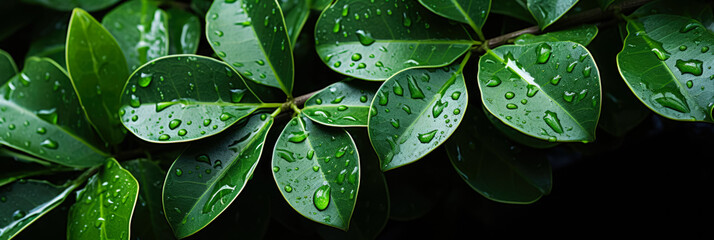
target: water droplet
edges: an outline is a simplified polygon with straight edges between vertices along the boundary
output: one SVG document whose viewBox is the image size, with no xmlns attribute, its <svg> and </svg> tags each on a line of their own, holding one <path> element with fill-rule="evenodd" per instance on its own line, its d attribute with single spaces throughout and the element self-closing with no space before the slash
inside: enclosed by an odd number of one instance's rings
<svg viewBox="0 0 714 240">
<path fill-rule="evenodd" d="M 152 75 L 143 73 L 142 72 L 141 77 L 138 82 L 139 86 L 144 87 L 144 88 L 149 86 L 152 80 Z"/>
<path fill-rule="evenodd" d="M 330 201 L 330 193 L 331 189 L 329 185 L 322 185 L 314 192 L 313 201 L 316 208 L 321 211 L 325 210 L 328 206 Z"/>
<path fill-rule="evenodd" d="M 692 30 L 701 26 L 701 24 L 694 22 L 690 22 L 681 28 L 680 31 L 682 33 L 686 33 Z"/>
<path fill-rule="evenodd" d="M 36 113 L 38 117 L 48 122 L 53 124 L 57 124 L 58 118 L 58 113 L 57 113 L 55 108 L 50 109 L 40 110 Z"/>
<path fill-rule="evenodd" d="M 36 129 L 36 132 L 39 134 L 44 134 L 48 131 L 43 127 L 40 127 Z"/>
<path fill-rule="evenodd" d="M 346 96 L 339 96 L 332 101 L 330 102 L 332 103 L 336 103 L 334 104 L 340 103 L 342 102 L 345 97 Z"/>
<path fill-rule="evenodd" d="M 301 131 L 299 132 L 291 132 L 288 136 L 288 141 L 291 142 L 295 143 L 299 143 L 303 142 L 307 138 L 309 134 L 307 132 Z"/>
<path fill-rule="evenodd" d="M 360 98 L 360 102 L 363 102 L 361 103 L 367 102 L 368 99 L 367 96 L 361 96 Z"/>
<path fill-rule="evenodd" d="M 222 31 L 218 30 L 217 29 L 214 33 L 215 35 L 220 37 L 224 35 L 224 33 Z"/>
<path fill-rule="evenodd" d="M 583 70 L 583 76 L 587 78 L 588 77 L 590 76 L 591 72 L 591 66 L 586 66 Z"/>
<path fill-rule="evenodd" d="M 17 209 L 19 210 L 14 211 L 12 215 L 13 220 L 17 221 L 18 220 L 22 219 L 26 215 L 25 211 L 21 210 Z"/>
<path fill-rule="evenodd" d="M 277 149 L 276 151 L 278 155 L 278 156 L 282 158 L 288 162 L 295 162 L 295 159 L 292 152 L 285 150 L 281 149 Z"/>
<path fill-rule="evenodd" d="M 569 64 L 566 69 L 568 73 L 571 73 L 574 69 L 576 66 L 578 62 L 573 62 Z"/>
<path fill-rule="evenodd" d="M 211 124 L 212 120 L 210 119 L 204 119 L 203 122 L 203 126 L 209 126 Z"/>
<path fill-rule="evenodd" d="M 701 53 L 705 53 L 708 52 L 709 48 L 710 47 L 705 46 L 701 48 Z"/>
<path fill-rule="evenodd" d="M 273 172 L 275 172 L 275 173 L 279 172 L 280 168 L 281 167 L 275 166 L 273 168 Z"/>
<path fill-rule="evenodd" d="M 166 134 L 163 134 L 159 136 L 158 140 L 162 141 L 166 141 L 170 139 L 170 136 Z"/>
<path fill-rule="evenodd" d="M 227 113 L 222 113 L 219 117 L 220 120 L 222 121 L 226 121 L 233 117 L 233 116 Z"/>
<path fill-rule="evenodd" d="M 57 142 L 53 140 L 48 138 L 49 139 L 45 139 L 42 143 L 41 141 L 40 146 L 50 149 L 56 149 L 58 148 L 58 144 Z"/>
<path fill-rule="evenodd" d="M 234 103 L 239 103 L 242 99 L 245 94 L 246 90 L 247 89 L 232 89 L 230 90 L 231 94 L 231 101 Z"/>
<path fill-rule="evenodd" d="M 442 113 L 444 108 L 447 106 L 448 106 L 448 102 L 444 102 L 440 100 L 438 100 L 434 105 L 432 109 L 432 115 L 435 119 L 436 118 Z"/>
<path fill-rule="evenodd" d="M 550 82 L 550 83 L 554 85 L 558 85 L 562 78 L 562 76 L 561 75 L 557 75 L 551 79 Z"/>
<path fill-rule="evenodd" d="M 180 168 L 177 168 L 175 172 L 176 176 L 181 176 L 183 172 Z"/>
<path fill-rule="evenodd" d="M 569 91 L 565 91 L 563 95 L 563 99 L 568 102 L 572 102 L 576 93 L 574 92 Z"/>
<path fill-rule="evenodd" d="M 315 153 L 313 149 L 310 149 L 307 153 L 306 157 L 310 160 L 312 160 L 314 156 L 314 152 Z"/>
<path fill-rule="evenodd" d="M 401 96 L 403 95 L 403 89 L 401 85 L 400 86 L 399 81 L 394 81 L 393 90 L 396 95 Z"/>
<path fill-rule="evenodd" d="M 312 168 L 314 172 L 318 172 L 320 168 L 319 166 L 313 166 Z"/>
<path fill-rule="evenodd" d="M 368 46 L 374 43 L 375 41 L 375 39 L 371 37 L 371 35 L 362 30 L 358 30 L 357 29 L 356 34 L 360 43 L 365 46 Z"/>
<path fill-rule="evenodd" d="M 679 48 L 680 51 L 684 51 L 687 50 L 687 46 L 683 45 L 680 45 Z"/>
<path fill-rule="evenodd" d="M 340 158 L 345 155 L 346 152 L 349 148 L 349 146 L 344 146 L 337 150 L 336 154 L 335 152 L 335 157 Z"/>
<path fill-rule="evenodd" d="M 173 130 L 179 126 L 180 126 L 180 125 L 182 121 L 178 119 L 174 119 L 169 122 L 169 127 L 172 131 Z"/>
<path fill-rule="evenodd" d="M 423 92 L 420 88 L 415 77 L 414 77 L 410 75 L 407 77 L 408 81 L 408 87 L 410 91 L 411 97 L 413 99 L 423 99 L 425 96 Z"/>
<path fill-rule="evenodd" d="M 550 128 L 557 133 L 561 134 L 563 133 L 563 129 L 559 120 L 556 113 L 551 111 L 546 111 L 544 117 L 543 115 L 543 119 Z"/>
<path fill-rule="evenodd" d="M 406 10 L 403 14 L 403 25 L 406 27 L 410 27 L 412 23 L 412 21 L 410 17 L 408 16 Z"/>
<path fill-rule="evenodd" d="M 693 86 L 693 81 L 692 80 L 688 80 L 686 83 L 686 85 L 688 88 L 692 88 Z"/>
<path fill-rule="evenodd" d="M 139 98 L 139 97 L 135 96 L 137 95 L 132 94 L 131 96 L 130 105 L 131 106 L 135 108 L 137 108 L 141 106 L 141 102 Z"/>
<path fill-rule="evenodd" d="M 458 100 L 460 97 L 461 93 L 460 91 L 456 91 L 451 94 L 451 98 L 454 100 Z"/>
<path fill-rule="evenodd" d="M 386 106 L 388 103 L 388 92 L 384 91 L 380 91 L 377 93 L 379 100 L 379 105 Z"/>
<path fill-rule="evenodd" d="M 354 61 L 358 61 L 362 58 L 361 54 L 357 53 L 354 53 L 351 57 L 352 60 Z"/>
<path fill-rule="evenodd" d="M 411 114 L 412 111 L 411 110 L 409 106 L 407 105 L 403 105 L 402 107 L 402 111 L 403 109 L 407 114 Z"/>
<path fill-rule="evenodd" d="M 500 78 L 494 75 L 493 77 L 488 80 L 487 79 L 486 86 L 491 87 L 495 87 L 500 85 L 502 81 L 501 80 Z"/>
<path fill-rule="evenodd" d="M 431 131 L 426 133 L 422 133 L 418 134 L 418 138 L 421 143 L 427 143 L 431 142 L 435 135 L 437 131 L 438 130 L 433 130 Z"/>
<path fill-rule="evenodd" d="M 542 64 L 547 63 L 551 55 L 552 51 L 552 47 L 546 43 L 542 43 L 536 47 L 536 52 L 538 56 L 537 59 L 536 63 Z"/>
<path fill-rule="evenodd" d="M 453 114 L 456 115 L 460 114 L 460 109 L 457 108 L 453 110 Z"/>
<path fill-rule="evenodd" d="M 397 119 L 391 119 L 390 122 L 393 127 L 398 129 L 400 127 L 399 120 Z"/>
<path fill-rule="evenodd" d="M 508 92 L 503 96 L 507 99 L 512 99 L 516 96 L 515 95 L 514 93 L 509 91 L 510 92 Z"/>
<path fill-rule="evenodd" d="M 335 22 L 335 23 L 332 30 L 333 32 L 334 33 L 338 33 L 340 30 L 341 26 L 340 21 L 342 20 L 338 18 Z"/>
<path fill-rule="evenodd" d="M 516 109 L 519 107 L 515 104 L 509 103 L 506 105 L 507 109 Z"/>
<path fill-rule="evenodd" d="M 688 73 L 697 76 L 701 76 L 703 71 L 702 61 L 694 59 L 686 61 L 682 60 L 677 60 L 675 65 L 679 70 L 682 73 L 680 74 L 684 74 Z"/>
<path fill-rule="evenodd" d="M 287 193 L 291 193 L 293 189 L 292 188 L 290 185 L 286 185 L 284 188 L 284 189 Z"/>
<path fill-rule="evenodd" d="M 538 86 L 530 84 L 527 87 L 527 91 L 526 95 L 529 97 L 533 97 L 539 90 Z"/>
</svg>

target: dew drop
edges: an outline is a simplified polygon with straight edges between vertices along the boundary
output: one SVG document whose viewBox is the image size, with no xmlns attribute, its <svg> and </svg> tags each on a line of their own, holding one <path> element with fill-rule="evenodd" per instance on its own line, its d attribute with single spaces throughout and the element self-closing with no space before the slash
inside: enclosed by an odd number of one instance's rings
<svg viewBox="0 0 714 240">
<path fill-rule="evenodd" d="M 551 111 L 546 111 L 544 117 L 543 115 L 543 119 L 548 126 L 554 131 L 557 133 L 561 134 L 563 133 L 563 129 L 556 113 Z"/>
<path fill-rule="evenodd" d="M 540 64 L 548 63 L 547 62 L 551 55 L 552 51 L 552 47 L 546 43 L 541 43 L 541 44 L 537 46 L 536 51 L 538 57 L 536 62 Z"/>
<path fill-rule="evenodd" d="M 330 193 L 331 189 L 329 185 L 322 185 L 314 192 L 313 201 L 314 204 L 317 209 L 321 211 L 325 210 L 328 206 L 330 201 Z"/>
<path fill-rule="evenodd" d="M 399 96 L 403 96 L 403 89 L 399 82 L 400 81 L 394 81 L 393 90 L 394 93 Z"/>
<path fill-rule="evenodd" d="M 418 138 L 421 143 L 427 143 L 431 142 L 435 135 L 437 131 L 438 130 L 433 130 L 431 131 L 426 133 L 418 134 Z"/>
<path fill-rule="evenodd" d="M 688 73 L 697 76 L 701 76 L 703 72 L 702 61 L 694 59 L 686 61 L 682 60 L 677 60 L 675 65 L 681 73 L 682 74 L 686 74 Z"/>
</svg>

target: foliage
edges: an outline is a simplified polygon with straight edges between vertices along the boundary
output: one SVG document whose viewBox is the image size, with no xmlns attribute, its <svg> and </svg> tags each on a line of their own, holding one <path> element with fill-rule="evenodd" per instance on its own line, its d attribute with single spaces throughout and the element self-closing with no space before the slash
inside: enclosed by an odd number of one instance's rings
<svg viewBox="0 0 714 240">
<path fill-rule="evenodd" d="M 17 10 L 12 14 L 41 12 L 47 15 L 36 20 L 5 21 L 0 38 L 0 156 L 0 239 L 10 239 L 69 198 L 66 231 L 67 239 L 184 239 L 221 222 L 215 220 L 237 208 L 245 216 L 234 221 L 256 230 L 244 237 L 262 237 L 271 215 L 290 227 L 301 228 L 279 208 L 288 206 L 317 225 L 308 227 L 324 238 L 374 239 L 390 219 L 408 219 L 422 216 L 434 203 L 394 177 L 413 168 L 405 166 L 437 154 L 447 155 L 460 178 L 483 197 L 501 203 L 530 204 L 549 194 L 553 188 L 551 164 L 546 154 L 559 144 L 595 142 L 598 126 L 614 137 L 622 137 L 648 115 L 646 108 L 663 117 L 680 121 L 714 122 L 714 54 L 714 16 L 711 2 L 692 0 L 683 5 L 661 0 L 642 5 L 642 1 L 512 0 L 435 1 L 429 0 L 236 0 L 152 1 L 12 0 L 1 3 L 0 11 Z M 13 39 L 32 23 L 34 31 L 25 56 L 19 57 Z M 509 22 L 538 25 L 498 37 L 511 29 Z M 434 176 L 414 166 L 418 183 Z M 412 205 L 390 205 L 406 196 L 418 202 Z M 443 190 L 427 188 L 427 195 L 440 195 Z"/>
</svg>

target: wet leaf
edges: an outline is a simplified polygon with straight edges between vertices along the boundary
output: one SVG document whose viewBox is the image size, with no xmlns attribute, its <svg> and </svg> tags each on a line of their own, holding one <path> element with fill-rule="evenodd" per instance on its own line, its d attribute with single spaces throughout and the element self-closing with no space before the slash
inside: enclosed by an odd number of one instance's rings
<svg viewBox="0 0 714 240">
<path fill-rule="evenodd" d="M 285 24 L 289 38 L 291 43 L 291 47 L 295 48 L 294 47 L 298 37 L 309 16 L 310 12 L 310 0 L 279 0 L 278 2 L 283 13 L 285 20 Z"/>
<path fill-rule="evenodd" d="M 601 99 L 600 76 L 596 65 L 589 52 L 582 45 L 572 42 L 545 42 L 516 46 L 502 46 L 488 52 L 480 58 L 478 80 L 483 102 L 489 112 L 506 124 L 530 136 L 544 140 L 563 142 L 579 141 L 590 142 L 595 139 L 595 131 L 600 113 Z"/>
<path fill-rule="evenodd" d="M 377 96 L 372 100 L 368 128 L 371 142 L 379 157 L 383 172 L 392 169 L 414 162 L 418 160 L 442 144 L 453 132 L 460 123 L 467 106 L 468 96 L 462 71 L 466 60 L 460 65 L 456 64 L 440 69 L 413 69 L 399 73 L 385 82 L 377 92 Z"/>
<path fill-rule="evenodd" d="M 369 107 L 377 89 L 379 88 L 379 84 L 356 80 L 349 80 L 335 83 L 325 88 L 311 97 L 305 102 L 305 106 L 302 110 L 306 116 L 316 122 L 330 126 L 359 126 L 366 127 L 368 121 Z"/>
<path fill-rule="evenodd" d="M 0 88 L 0 140 L 2 144 L 52 162 L 73 167 L 89 167 L 105 162 L 106 154 L 97 148 L 103 146 L 100 140 L 92 130 L 83 112 L 78 98 L 66 73 L 51 59 L 31 57 L 25 62 L 25 69 Z"/>
<path fill-rule="evenodd" d="M 245 77 L 257 83 L 282 89 L 288 96 L 292 96 L 294 72 L 294 67 L 291 44 L 283 16 L 277 1 L 264 1 L 259 4 L 255 1 L 241 0 L 234 1 L 215 1 L 206 15 L 206 37 L 218 56 L 229 64 Z"/>
<path fill-rule="evenodd" d="M 563 16 L 574 6 L 575 6 L 578 0 L 527 0 L 527 8 L 531 13 L 542 30 L 550 25 L 555 22 Z"/>
<path fill-rule="evenodd" d="M 80 183 L 73 184 L 69 183 L 62 186 L 57 186 L 45 181 L 31 180 L 20 180 L 8 185 L 0 187 L 0 217 L 0 239 L 4 240 L 11 239 L 21 231 L 41 217 L 62 203 Z"/>
<path fill-rule="evenodd" d="M 217 217 L 236 199 L 250 179 L 260 158 L 267 134 L 273 123 L 273 118 L 268 114 L 256 114 L 217 136 L 192 144 L 172 165 L 167 174 L 163 192 L 164 210 L 177 238 L 183 238 L 191 235 L 202 229 Z"/>
<path fill-rule="evenodd" d="M 514 44 L 519 45 L 524 45 L 534 43 L 546 42 L 565 41 L 569 41 L 576 42 L 584 46 L 588 46 L 589 43 L 594 39 L 598 32 L 598 28 L 594 25 L 588 24 L 584 24 L 569 29 L 537 35 L 529 34 L 524 34 L 519 36 L 515 39 Z"/>
<path fill-rule="evenodd" d="M 544 195 L 549 193 L 552 187 L 552 171 L 548 160 L 543 152 L 518 145 L 511 141 L 498 131 L 486 118 L 486 113 L 479 108 L 471 108 L 459 129 L 449 141 L 445 144 L 448 155 L 459 176 L 471 187 L 485 197 L 494 201 L 506 203 L 525 204 L 535 202 Z"/>
<path fill-rule="evenodd" d="M 141 139 L 151 142 L 165 143 L 189 141 L 206 137 L 219 133 L 257 109 L 263 107 L 275 106 L 261 103 L 245 85 L 243 79 L 226 64 L 211 58 L 194 55 L 173 55 L 157 59 L 148 64 L 141 67 L 129 78 L 121 99 L 122 106 L 119 112 L 124 126 Z"/>
<path fill-rule="evenodd" d="M 23 0 L 24 2 L 34 4 L 41 5 L 45 7 L 61 11 L 69 11 L 75 8 L 80 8 L 90 12 L 95 11 L 101 10 L 110 7 L 121 0 Z"/>
<path fill-rule="evenodd" d="M 362 79 L 380 81 L 385 80 L 403 70 L 420 67 L 436 67 L 448 65 L 467 51 L 474 43 L 464 25 L 456 24 L 431 12 L 416 1 L 409 1 L 397 3 L 382 1 L 370 2 L 359 0 L 339 0 L 322 13 L 316 25 L 316 50 L 325 64 L 339 73 Z"/>
<path fill-rule="evenodd" d="M 110 11 L 102 20 L 102 25 L 114 36 L 122 50 L 130 70 L 132 71 L 136 69 L 140 66 L 156 58 L 163 56 L 168 55 L 169 49 L 168 16 L 164 11 L 158 8 L 158 4 L 152 1 L 140 0 L 133 0 L 122 4 Z"/>
<path fill-rule="evenodd" d="M 671 119 L 683 121 L 697 121 L 714 122 L 712 115 L 712 106 L 714 106 L 714 90 L 711 86 L 711 82 L 714 77 L 714 70 L 711 69 L 714 56 L 709 48 L 714 47 L 714 34 L 708 30 L 699 22 L 690 18 L 671 15 L 653 15 L 634 20 L 629 20 L 627 27 L 628 33 L 623 50 L 617 56 L 618 65 L 621 74 L 630 88 L 644 104 L 658 114 Z"/>
<path fill-rule="evenodd" d="M 166 173 L 154 162 L 144 159 L 138 159 L 125 162 L 121 165 L 134 176 L 139 184 L 139 194 L 132 218 L 131 229 L 132 227 L 132 239 L 153 239 L 157 240 L 162 239 L 174 239 L 171 228 L 166 220 L 163 208 L 161 195 L 162 191 L 163 183 Z"/>
<path fill-rule="evenodd" d="M 496 129 L 500 131 L 502 135 L 506 137 L 513 142 L 517 143 L 533 148 L 541 149 L 550 148 L 558 145 L 559 143 L 555 142 L 551 142 L 532 137 L 525 134 L 509 126 L 502 122 L 496 117 L 484 109 L 481 110 L 485 112 L 486 117 L 493 126 Z"/>
<path fill-rule="evenodd" d="M 66 171 L 70 171 L 74 169 L 57 165 L 29 156 L 24 155 L 0 148 L 0 169 L 4 169 L 0 174 L 0 187 L 20 179 L 34 176 L 50 174 Z"/>
<path fill-rule="evenodd" d="M 714 31 L 714 3 L 706 0 L 691 0 L 677 1 L 657 0 L 646 4 L 640 7 L 629 16 L 632 17 L 643 17 L 648 15 L 661 14 L 668 14 L 677 15 L 689 18 L 693 18 L 702 23 L 705 27 L 711 31 Z"/>
<path fill-rule="evenodd" d="M 487 18 L 491 5 L 492 0 L 459 0 L 451 1 L 429 0 L 418 0 L 422 5 L 433 12 L 439 15 L 450 19 L 456 21 L 468 24 L 477 34 L 483 40 L 483 34 L 481 30 Z"/>
<path fill-rule="evenodd" d="M 131 235 L 130 228 L 130 223 L 138 196 L 139 184 L 129 171 L 123 169 L 115 159 L 111 158 L 100 168 L 98 172 L 89 179 L 84 189 L 77 191 L 76 203 L 73 204 L 68 215 L 67 239 L 81 239 L 85 238 L 96 239 L 121 239 L 128 240 Z"/>
<path fill-rule="evenodd" d="M 66 58 L 67 70 L 79 97 L 80 102 L 91 124 L 97 131 L 104 141 L 110 144 L 118 144 L 123 140 L 125 131 L 121 126 L 118 114 L 120 92 L 128 76 L 128 69 L 121 49 L 110 33 L 88 13 L 80 9 L 75 9 L 70 20 L 66 49 Z"/>
<path fill-rule="evenodd" d="M 308 118 L 300 114 L 288 123 L 276 143 L 272 158 L 273 175 L 277 185 L 286 201 L 299 213 L 309 219 L 322 224 L 340 229 L 347 230 L 355 205 L 359 188 L 361 170 L 359 156 L 354 142 L 350 136 L 344 129 L 328 127 L 314 123 Z"/>
<path fill-rule="evenodd" d="M 527 9 L 526 4 L 526 0 L 497 0 L 492 2 L 491 9 L 490 11 L 494 13 L 503 15 L 511 17 L 522 20 L 529 23 L 536 23 L 533 17 Z"/>
<path fill-rule="evenodd" d="M 201 31 L 200 21 L 198 17 L 193 14 L 177 8 L 167 9 L 169 33 L 169 54 L 195 54 L 197 51 L 202 32 Z"/>
<path fill-rule="evenodd" d="M 6 81 L 10 80 L 10 78 L 16 75 L 18 71 L 17 67 L 12 57 L 8 53 L 3 50 L 0 49 L 0 84 L 2 84 L 6 83 Z"/>
</svg>

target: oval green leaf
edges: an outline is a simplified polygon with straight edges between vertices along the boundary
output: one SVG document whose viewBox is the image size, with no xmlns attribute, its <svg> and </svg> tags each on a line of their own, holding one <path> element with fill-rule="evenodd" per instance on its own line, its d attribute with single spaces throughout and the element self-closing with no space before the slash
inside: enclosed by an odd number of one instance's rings
<svg viewBox="0 0 714 240">
<path fill-rule="evenodd" d="M 527 7 L 538 24 L 541 30 L 545 29 L 547 27 L 559 19 L 563 16 L 574 6 L 575 6 L 578 0 L 527 0 Z"/>
<path fill-rule="evenodd" d="M 110 144 L 119 144 L 123 139 L 126 131 L 122 128 L 117 114 L 120 105 L 119 101 L 121 90 L 128 76 L 128 70 L 124 56 L 118 44 L 108 31 L 88 13 L 80 9 L 75 9 L 70 20 L 66 44 L 66 59 L 67 69 L 82 106 L 91 124 L 97 131 L 104 141 Z"/>
<path fill-rule="evenodd" d="M 169 33 L 168 16 L 164 11 L 158 8 L 158 4 L 152 1 L 140 0 L 133 0 L 122 4 L 111 11 L 102 19 L 102 25 L 114 36 L 122 50 L 130 70 L 132 71 L 136 69 L 140 66 L 156 58 L 169 54 Z"/>
<path fill-rule="evenodd" d="M 484 39 L 482 28 L 486 20 L 490 10 L 491 4 L 491 0 L 453 0 L 449 1 L 437 0 L 418 0 L 422 5 L 433 12 L 441 16 L 460 22 L 468 24 L 476 32 L 480 39 Z"/>
<path fill-rule="evenodd" d="M 100 140 L 92 130 L 83 112 L 78 98 L 66 73 L 55 63 L 51 60 L 32 57 L 25 62 L 25 69 L 0 88 L 0 143 L 49 161 L 60 164 L 73 167 L 89 167 L 105 162 L 106 154 L 96 148 L 103 145 Z"/>
<path fill-rule="evenodd" d="M 349 80 L 335 83 L 325 88 L 312 96 L 305 102 L 305 106 L 302 110 L 306 116 L 316 122 L 329 126 L 366 127 L 368 122 L 369 107 L 377 89 L 379 88 L 379 84 L 356 80 Z"/>
<path fill-rule="evenodd" d="M 166 177 L 163 192 L 164 211 L 176 237 L 183 238 L 192 235 L 205 227 L 219 215 L 236 199 L 250 179 L 260 158 L 267 134 L 273 123 L 273 118 L 268 114 L 256 114 L 236 126 L 217 136 L 191 145 L 172 165 Z"/>
<path fill-rule="evenodd" d="M 53 164 L 33 157 L 20 154 L 6 149 L 0 148 L 0 169 L 4 169 L 0 174 L 0 187 L 20 179 L 40 175 L 44 175 L 73 170 L 72 168 L 68 168 Z"/>
<path fill-rule="evenodd" d="M 177 8 L 173 8 L 166 11 L 168 16 L 169 38 L 169 54 L 195 54 L 197 51 L 201 35 L 201 27 L 199 18 L 191 13 L 185 11 Z"/>
<path fill-rule="evenodd" d="M 468 96 L 462 71 L 468 55 L 460 67 L 457 63 L 441 69 L 413 69 L 402 72 L 389 79 L 381 86 L 371 104 L 368 127 L 370 140 L 379 157 L 383 172 L 392 169 L 414 162 L 418 160 L 442 144 L 454 131 L 460 123 L 467 106 Z"/>
<path fill-rule="evenodd" d="M 474 107 L 468 113 L 456 134 L 446 143 L 446 149 L 451 162 L 459 175 L 466 183 L 483 196 L 494 201 L 506 203 L 525 204 L 532 203 L 549 193 L 552 187 L 552 171 L 548 160 L 543 152 L 518 145 L 510 141 L 493 126 L 486 118 L 485 112 L 478 108 Z"/>
<path fill-rule="evenodd" d="M 714 104 L 714 90 L 711 86 L 711 82 L 714 77 L 714 72 L 711 68 L 714 61 L 714 56 L 709 48 L 714 46 L 714 33 L 708 30 L 699 22 L 690 18 L 671 15 L 651 15 L 635 20 L 629 20 L 627 27 L 628 33 L 623 49 L 617 56 L 617 62 L 622 76 L 635 95 L 648 107 L 658 114 L 671 119 L 683 121 L 697 121 L 714 122 L 712 111 Z"/>
<path fill-rule="evenodd" d="M 23 0 L 23 2 L 41 5 L 45 7 L 61 11 L 69 11 L 75 8 L 80 8 L 90 12 L 95 11 L 101 10 L 107 8 L 121 0 Z"/>
<path fill-rule="evenodd" d="M 525 45 L 535 43 L 546 42 L 565 41 L 569 41 L 576 42 L 584 46 L 586 46 L 594 39 L 598 32 L 598 28 L 594 25 L 590 24 L 584 24 L 569 29 L 537 35 L 529 34 L 524 34 L 519 36 L 515 39 L 514 44 L 519 45 Z"/>
<path fill-rule="evenodd" d="M 339 0 L 323 12 L 316 24 L 315 36 L 316 50 L 325 64 L 339 73 L 366 80 L 383 81 L 403 70 L 420 67 L 436 67 L 448 65 L 466 52 L 475 43 L 468 34 L 467 29 L 431 12 L 416 1 L 409 1 L 396 3 L 385 1 L 370 2 L 361 0 Z"/>
<path fill-rule="evenodd" d="M 133 213 L 131 226 L 132 230 L 132 235 L 134 239 L 153 239 L 158 240 L 162 239 L 169 240 L 174 239 L 171 229 L 165 217 L 162 202 L 162 191 L 163 183 L 166 173 L 154 162 L 144 159 L 139 159 L 130 161 L 123 162 L 122 166 L 132 174 L 137 180 L 139 184 L 139 195 L 137 203 Z"/>
<path fill-rule="evenodd" d="M 282 89 L 288 96 L 292 96 L 294 72 L 294 65 L 291 44 L 283 18 L 283 14 L 277 1 L 261 1 L 237 0 L 235 1 L 215 1 L 206 15 L 206 35 L 210 44 L 220 58 L 227 62 L 245 77 L 257 83 Z"/>
<path fill-rule="evenodd" d="M 10 55 L 6 52 L 5 51 L 0 49 L 0 84 L 5 84 L 9 79 L 17 74 L 18 70 L 16 65 L 14 61 Z"/>
<path fill-rule="evenodd" d="M 0 216 L 4 216 L 0 220 L 0 240 L 7 240 L 12 238 L 29 225 L 62 203 L 80 183 L 72 184 L 68 183 L 63 186 L 57 186 L 45 181 L 31 180 L 21 180 L 0 188 Z"/>
<path fill-rule="evenodd" d="M 217 134 L 259 108 L 268 106 L 268 104 L 262 104 L 245 85 L 242 78 L 223 62 L 211 58 L 194 55 L 174 55 L 154 60 L 138 69 L 130 76 L 121 99 L 122 106 L 119 113 L 126 128 L 144 141 L 164 143 L 189 141 Z"/>
<path fill-rule="evenodd" d="M 310 0 L 279 0 L 278 3 L 279 3 L 285 18 L 285 24 L 287 31 L 289 37 L 291 42 L 291 47 L 295 48 L 294 47 L 297 41 L 297 39 L 310 14 Z"/>
<path fill-rule="evenodd" d="M 585 47 L 575 42 L 545 42 L 518 46 L 501 46 L 481 57 L 479 63 L 478 83 L 482 96 L 482 100 L 488 111 L 498 118 L 504 123 L 530 136 L 544 140 L 564 142 L 578 141 L 589 142 L 595 140 L 595 131 L 600 113 L 601 99 L 600 79 L 598 69 L 592 57 Z"/>
<path fill-rule="evenodd" d="M 361 170 L 359 156 L 357 149 L 351 137 L 344 129 L 327 127 L 314 123 L 308 118 L 300 114 L 290 121 L 284 129 L 276 143 L 272 158 L 273 175 L 276 183 L 287 202 L 299 213 L 309 219 L 325 225 L 347 230 L 352 216 L 359 188 Z"/>
</svg>

